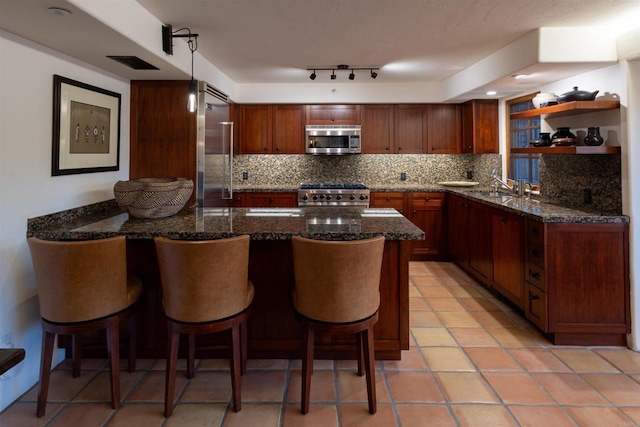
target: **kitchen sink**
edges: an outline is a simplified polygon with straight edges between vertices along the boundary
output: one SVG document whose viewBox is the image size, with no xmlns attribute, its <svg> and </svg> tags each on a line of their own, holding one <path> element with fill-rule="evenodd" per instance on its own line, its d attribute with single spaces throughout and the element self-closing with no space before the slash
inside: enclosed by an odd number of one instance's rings
<svg viewBox="0 0 640 427">
<path fill-rule="evenodd" d="M 470 190 L 466 192 L 471 194 L 474 195 L 482 197 L 499 198 L 512 198 L 513 196 L 508 193 L 480 190 Z"/>
</svg>

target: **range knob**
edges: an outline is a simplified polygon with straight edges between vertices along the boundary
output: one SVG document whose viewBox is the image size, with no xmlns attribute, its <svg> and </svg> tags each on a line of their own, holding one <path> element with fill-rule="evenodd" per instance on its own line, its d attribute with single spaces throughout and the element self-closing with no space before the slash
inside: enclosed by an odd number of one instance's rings
<svg viewBox="0 0 640 427">
<path fill-rule="evenodd" d="M 308 196 L 306 194 L 302 196 L 302 200 L 306 201 L 308 200 Z"/>
<path fill-rule="evenodd" d="M 366 200 L 367 198 L 367 196 L 365 195 L 360 195 L 359 199 L 362 200 Z"/>
<path fill-rule="evenodd" d="M 314 195 L 313 198 L 314 202 L 316 200 L 318 200 L 318 196 L 316 195 Z"/>
<path fill-rule="evenodd" d="M 331 195 L 327 195 L 326 198 L 327 201 L 332 199 Z"/>
<path fill-rule="evenodd" d="M 336 199 L 338 200 L 342 200 L 342 195 L 337 195 Z"/>
<path fill-rule="evenodd" d="M 321 198 L 319 199 L 324 199 L 325 197 L 324 193 L 323 195 L 322 193 L 319 197 Z"/>
<path fill-rule="evenodd" d="M 350 195 L 349 199 L 351 200 L 355 200 L 355 195 Z"/>
</svg>

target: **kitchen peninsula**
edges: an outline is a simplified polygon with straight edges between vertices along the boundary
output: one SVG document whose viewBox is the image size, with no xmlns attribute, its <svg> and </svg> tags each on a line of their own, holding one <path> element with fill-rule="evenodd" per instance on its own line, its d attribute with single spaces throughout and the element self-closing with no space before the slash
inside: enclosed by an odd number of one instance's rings
<svg viewBox="0 0 640 427">
<path fill-rule="evenodd" d="M 246 234 L 251 236 L 249 276 L 255 287 L 255 298 L 248 329 L 249 358 L 300 358 L 302 349 L 300 328 L 294 317 L 291 295 L 294 283 L 292 255 L 290 240 L 294 235 L 323 240 L 356 240 L 382 235 L 386 238 L 380 287 L 381 303 L 378 322 L 375 327 L 376 359 L 400 359 L 401 350 L 409 349 L 408 289 L 409 241 L 424 239 L 424 233 L 394 209 L 344 208 L 186 208 L 172 217 L 150 220 L 131 218 L 120 210 L 112 200 L 78 209 L 30 219 L 27 234 L 49 240 L 84 240 L 123 235 L 127 237 L 128 267 L 142 278 L 144 285 L 144 303 L 138 319 L 139 336 L 143 337 L 138 344 L 138 358 L 163 358 L 166 352 L 166 330 L 162 305 L 162 295 L 153 238 L 160 236 L 174 239 L 191 240 L 219 239 Z M 316 349 L 319 358 L 355 358 L 355 353 L 349 344 L 350 337 L 321 338 Z M 226 358 L 226 336 L 198 336 L 196 358 Z M 99 356 L 104 349 L 103 344 L 97 337 L 86 337 L 82 354 Z"/>
</svg>

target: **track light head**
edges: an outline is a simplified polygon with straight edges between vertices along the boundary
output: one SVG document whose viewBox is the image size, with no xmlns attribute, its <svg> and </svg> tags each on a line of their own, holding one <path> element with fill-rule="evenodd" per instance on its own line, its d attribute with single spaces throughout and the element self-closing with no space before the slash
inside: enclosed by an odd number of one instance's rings
<svg viewBox="0 0 640 427">
<path fill-rule="evenodd" d="M 315 80 L 317 76 L 316 77 L 316 73 L 314 69 L 313 71 L 309 77 L 311 80 Z"/>
<path fill-rule="evenodd" d="M 352 69 L 351 72 L 348 77 L 350 79 L 348 80 L 353 80 L 355 79 L 355 75 Z"/>
<path fill-rule="evenodd" d="M 332 70 L 331 80 L 335 80 L 336 78 L 335 70 Z"/>
<path fill-rule="evenodd" d="M 376 72 L 372 70 L 371 71 L 371 77 L 372 79 L 376 79 L 378 75 L 377 72 Z"/>
</svg>

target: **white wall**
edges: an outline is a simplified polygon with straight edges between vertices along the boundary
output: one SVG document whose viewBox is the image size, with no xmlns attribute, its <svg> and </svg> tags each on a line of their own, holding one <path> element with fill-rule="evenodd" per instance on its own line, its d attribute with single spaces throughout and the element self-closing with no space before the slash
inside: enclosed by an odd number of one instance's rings
<svg viewBox="0 0 640 427">
<path fill-rule="evenodd" d="M 129 82 L 102 72 L 87 65 L 0 30 L 0 337 L 11 334 L 13 347 L 26 348 L 26 360 L 0 378 L 0 411 L 35 384 L 38 379 L 41 344 L 41 332 L 37 298 L 31 262 L 25 237 L 28 218 L 72 208 L 113 198 L 113 184 L 120 179 L 129 179 Z M 122 98 L 121 118 L 120 171 L 51 177 L 53 74 L 58 74 L 72 79 L 120 93 Z M 53 363 L 59 362 L 63 356 L 59 353 Z"/>
</svg>

